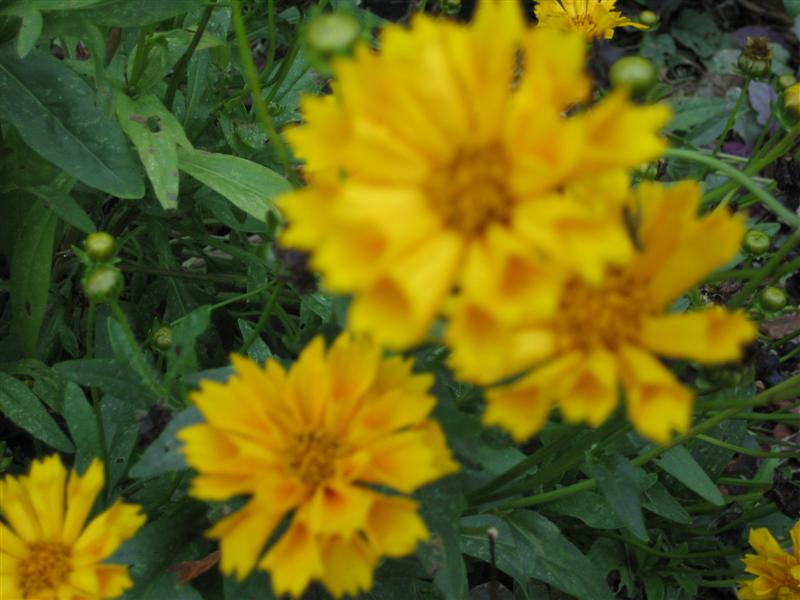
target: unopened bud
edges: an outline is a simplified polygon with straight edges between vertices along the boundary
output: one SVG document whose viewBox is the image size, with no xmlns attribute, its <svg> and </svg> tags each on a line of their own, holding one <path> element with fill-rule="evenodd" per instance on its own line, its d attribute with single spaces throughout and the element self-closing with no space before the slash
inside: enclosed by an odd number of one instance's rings
<svg viewBox="0 0 800 600">
<path fill-rule="evenodd" d="M 654 86 L 657 81 L 658 76 L 657 69 L 653 62 L 641 56 L 628 56 L 620 59 L 612 65 L 609 75 L 612 85 L 616 88 L 627 88 L 633 96 L 640 96 L 645 94 Z"/>
<path fill-rule="evenodd" d="M 743 242 L 743 248 L 752 255 L 761 255 L 768 251 L 771 245 L 771 238 L 764 232 L 757 229 L 750 229 L 745 235 Z"/>
<path fill-rule="evenodd" d="M 651 29 L 655 28 L 659 23 L 660 19 L 658 15 L 654 12 L 650 10 L 643 10 L 639 15 L 639 22 L 644 25 Z"/>
<path fill-rule="evenodd" d="M 163 351 L 169 350 L 172 346 L 172 328 L 168 325 L 164 324 L 153 331 L 151 335 L 151 340 L 154 347 Z"/>
<path fill-rule="evenodd" d="M 795 115 L 800 116 L 800 83 L 797 83 L 784 90 L 784 106 Z"/>
<path fill-rule="evenodd" d="M 83 282 L 84 290 L 87 296 L 91 301 L 99 303 L 106 303 L 115 300 L 119 295 L 123 286 L 123 279 L 121 273 L 118 268 L 105 264 L 98 264 L 90 269 L 85 276 Z"/>
<path fill-rule="evenodd" d="M 769 45 L 769 39 L 766 37 L 759 36 L 757 37 L 748 37 L 745 47 L 739 57 L 737 64 L 742 73 L 751 78 L 756 79 L 761 79 L 766 77 L 771 73 L 772 59 L 772 51 Z"/>
<path fill-rule="evenodd" d="M 114 256 L 117 246 L 115 238 L 111 234 L 101 231 L 89 234 L 84 241 L 84 247 L 89 257 L 96 262 L 103 262 L 107 261 Z"/>
<path fill-rule="evenodd" d="M 306 37 L 309 48 L 324 56 L 338 55 L 348 53 L 361 34 L 361 26 L 357 19 L 352 15 L 340 13 L 325 13 L 312 18 L 308 25 Z"/>
</svg>

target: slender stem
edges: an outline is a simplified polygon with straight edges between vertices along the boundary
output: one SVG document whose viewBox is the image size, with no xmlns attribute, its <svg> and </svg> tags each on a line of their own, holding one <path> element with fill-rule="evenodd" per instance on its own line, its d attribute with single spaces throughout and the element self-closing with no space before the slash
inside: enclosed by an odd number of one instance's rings
<svg viewBox="0 0 800 600">
<path fill-rule="evenodd" d="M 718 138 L 715 144 L 712 154 L 716 156 L 734 125 L 736 118 L 746 96 L 751 81 L 749 77 L 747 77 L 741 89 L 733 109 L 729 115 L 722 133 Z"/>
<path fill-rule="evenodd" d="M 184 53 L 180 58 L 173 71 L 164 99 L 164 104 L 167 109 L 171 111 L 178 85 L 182 82 L 186 74 L 186 70 L 189 62 L 197 47 L 204 33 L 215 6 L 207 6 L 203 12 L 194 35 L 191 40 L 189 45 Z"/>
<path fill-rule="evenodd" d="M 87 313 L 87 327 L 85 345 L 85 358 L 92 358 L 95 333 L 95 326 L 96 304 L 94 301 L 90 301 Z"/>
<path fill-rule="evenodd" d="M 280 281 L 273 290 L 259 317 L 254 329 L 250 332 L 240 348 L 239 353 L 245 355 L 252 345 L 258 338 L 261 332 L 267 324 L 269 318 L 275 306 L 279 293 L 284 286 Z"/>
<path fill-rule="evenodd" d="M 790 237 L 764 266 L 756 271 L 752 278 L 748 282 L 731 300 L 728 306 L 735 308 L 740 307 L 755 290 L 761 282 L 781 265 L 788 254 L 800 241 L 800 230 L 796 230 Z"/>
<path fill-rule="evenodd" d="M 709 558 L 741 554 L 741 548 L 737 547 L 731 547 L 718 550 L 681 553 L 661 551 L 650 547 L 646 544 L 635 539 L 608 532 L 601 532 L 601 536 L 620 541 L 638 548 L 647 553 L 661 558 L 674 559 Z"/>
<path fill-rule="evenodd" d="M 137 85 L 146 65 L 146 60 L 149 49 L 148 36 L 152 30 L 152 26 L 148 26 L 140 29 L 137 41 L 135 57 L 130 77 L 128 82 L 130 90 L 134 91 Z"/>
<path fill-rule="evenodd" d="M 261 94 L 258 72 L 254 63 L 241 10 L 241 0 L 231 0 L 233 25 L 239 49 L 246 82 L 250 92 L 252 102 L 261 124 L 266 133 L 279 161 L 283 166 L 287 174 L 290 173 L 289 159 L 287 151 L 280 138 L 269 113 L 267 105 Z"/>
<path fill-rule="evenodd" d="M 747 456 L 759 458 L 793 458 L 800 457 L 800 452 L 773 452 L 754 450 L 731 444 L 703 434 L 700 434 L 695 437 L 699 440 L 718 447 Z"/>
<path fill-rule="evenodd" d="M 268 51 L 267 60 L 263 70 L 264 73 L 269 73 L 274 63 L 276 52 L 276 36 L 275 13 L 275 0 L 267 0 L 267 5 L 268 33 L 269 37 L 268 44 Z"/>
<path fill-rule="evenodd" d="M 773 196 L 753 181 L 749 175 L 714 157 L 695 151 L 683 149 L 671 148 L 665 152 L 665 157 L 692 161 L 708 166 L 719 172 L 729 176 L 758 197 L 761 202 L 775 214 L 779 216 L 794 227 L 800 227 L 800 217 L 788 209 Z"/>
</svg>

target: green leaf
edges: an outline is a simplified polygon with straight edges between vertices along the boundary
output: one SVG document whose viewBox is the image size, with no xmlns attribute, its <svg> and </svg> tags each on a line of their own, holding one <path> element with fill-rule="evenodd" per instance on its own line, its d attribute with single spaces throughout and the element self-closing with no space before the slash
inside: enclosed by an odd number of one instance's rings
<svg viewBox="0 0 800 600">
<path fill-rule="evenodd" d="M 153 381 L 158 382 L 160 379 L 160 373 L 147 361 L 147 357 L 143 357 L 138 348 L 132 347 L 120 324 L 114 318 L 107 318 L 107 329 L 111 346 L 114 352 L 114 355 L 118 363 L 128 365 L 145 381 Z"/>
<path fill-rule="evenodd" d="M 204 2 L 201 0 L 171 0 L 165 1 L 137 0 L 35 0 L 42 4 L 52 3 L 52 11 L 60 4 L 61 11 L 48 14 L 49 18 L 65 20 L 77 18 L 100 26 L 134 28 L 158 22 L 192 10 Z"/>
<path fill-rule="evenodd" d="M 195 347 L 196 340 L 208 327 L 210 323 L 210 307 L 206 305 L 198 308 L 187 315 L 173 328 L 172 337 L 172 345 L 167 354 L 168 367 L 165 377 L 165 385 L 168 389 L 173 381 L 186 374 L 197 370 L 198 362 Z"/>
<path fill-rule="evenodd" d="M 96 227 L 90 217 L 76 201 L 67 193 L 52 187 L 41 186 L 34 188 L 26 188 L 27 191 L 41 199 L 47 207 L 66 223 L 87 234 L 91 233 L 96 231 Z"/>
<path fill-rule="evenodd" d="M 20 381 L 0 371 L 0 411 L 10 420 L 19 427 L 53 448 L 65 452 L 75 452 L 72 444 L 50 415 L 36 396 Z"/>
<path fill-rule="evenodd" d="M 664 454 L 655 461 L 659 467 L 677 479 L 687 487 L 712 504 L 722 506 L 725 502 L 717 487 L 687 449 L 683 446 L 676 446 Z"/>
<path fill-rule="evenodd" d="M 257 336 L 247 352 L 249 358 L 262 365 L 272 356 L 272 353 L 267 345 L 261 337 Z M 246 321 L 242 319 L 238 319 L 237 322 L 242 336 L 246 339 L 255 328 Z"/>
<path fill-rule="evenodd" d="M 177 145 L 190 149 L 191 145 L 184 132 L 182 126 L 155 96 L 146 96 L 133 100 L 121 92 L 117 99 L 117 116 L 121 126 L 135 146 L 159 201 L 164 209 L 176 208 L 179 191 L 179 179 Z"/>
<path fill-rule="evenodd" d="M 138 408 L 149 408 L 157 400 L 149 390 L 140 383 L 140 379 L 132 370 L 112 359 L 81 359 L 61 362 L 53 366 L 54 371 L 66 379 L 80 385 L 97 388 L 106 393 L 113 395 Z"/>
<path fill-rule="evenodd" d="M 234 577 L 227 577 L 224 579 L 223 588 L 225 600 L 275 600 L 268 575 L 266 573 L 255 571 L 248 576 L 244 581 L 239 581 Z"/>
<path fill-rule="evenodd" d="M 783 4 L 785 9 L 790 17 L 794 18 L 800 16 L 800 0 L 783 0 Z"/>
<path fill-rule="evenodd" d="M 686 524 L 690 524 L 692 521 L 691 517 L 682 506 L 669 492 L 660 482 L 657 482 L 646 490 L 643 495 L 642 504 L 644 508 L 658 515 L 677 523 Z"/>
<path fill-rule="evenodd" d="M 55 232 L 58 219 L 55 214 L 48 210 L 43 202 L 36 201 L 29 205 L 20 224 L 11 260 L 11 301 L 13 318 L 12 327 L 20 341 L 27 356 L 33 356 L 36 350 L 39 334 L 46 312 L 51 273 Z"/>
<path fill-rule="evenodd" d="M 140 172 L 119 125 L 98 108 L 94 92 L 80 76 L 49 54 L 35 49 L 24 59 L 20 60 L 9 45 L 0 49 L 0 114 L 14 126 L 26 143 L 43 156 L 86 184 L 121 198 L 139 198 L 145 193 Z"/>
<path fill-rule="evenodd" d="M 547 504 L 545 508 L 549 512 L 561 515 L 571 516 L 580 520 L 590 527 L 596 529 L 621 529 L 624 525 L 611 508 L 604 497 L 593 492 L 586 491 L 570 496 L 558 501 Z"/>
<path fill-rule="evenodd" d="M 17 35 L 17 53 L 20 58 L 24 58 L 33 49 L 39 38 L 42 32 L 43 24 L 43 17 L 41 12 L 34 7 L 30 6 L 26 6 L 20 15 L 22 21 L 21 26 Z"/>
<path fill-rule="evenodd" d="M 72 439 L 77 449 L 75 464 L 79 471 L 83 471 L 91 462 L 93 458 L 103 456 L 101 440 L 96 414 L 80 389 L 76 384 L 69 382 L 66 387 L 63 414 Z"/>
<path fill-rule="evenodd" d="M 418 556 L 429 573 L 433 575 L 434 582 L 447 600 L 462 600 L 467 596 L 468 586 L 466 569 L 462 553 L 458 526 L 459 516 L 466 504 L 463 493 L 455 478 L 446 478 L 424 488 L 416 494 L 423 506 L 423 515 L 430 532 L 430 539 L 419 547 Z"/>
<path fill-rule="evenodd" d="M 134 409 L 128 404 L 112 396 L 106 396 L 100 404 L 108 461 L 108 478 L 107 487 L 112 489 L 121 481 L 128 469 L 139 436 L 139 425 Z"/>
<path fill-rule="evenodd" d="M 604 456 L 599 462 L 591 462 L 585 465 L 586 472 L 597 481 L 598 487 L 613 511 L 621 520 L 627 529 L 639 539 L 647 540 L 648 536 L 643 516 L 640 497 L 642 490 L 641 479 L 636 469 L 628 459 L 618 454 Z"/>
<path fill-rule="evenodd" d="M 166 473 L 181 470 L 187 468 L 186 462 L 180 450 L 181 443 L 176 436 L 179 431 L 185 427 L 202 421 L 202 417 L 196 407 L 189 407 L 175 416 L 160 435 L 154 440 L 128 474 L 133 478 L 151 478 Z"/>
<path fill-rule="evenodd" d="M 239 157 L 178 148 L 179 168 L 223 196 L 239 208 L 262 222 L 266 220 L 267 211 L 273 208 L 272 201 L 277 195 L 290 190 L 291 186 L 286 179 L 266 167 Z"/>
<path fill-rule="evenodd" d="M 563 536 L 557 526 L 543 516 L 532 511 L 522 510 L 513 513 L 508 519 L 518 550 L 529 560 L 531 577 L 538 579 L 582 600 L 610 600 L 614 598 L 606 584 L 605 578 L 579 549 Z"/>
</svg>

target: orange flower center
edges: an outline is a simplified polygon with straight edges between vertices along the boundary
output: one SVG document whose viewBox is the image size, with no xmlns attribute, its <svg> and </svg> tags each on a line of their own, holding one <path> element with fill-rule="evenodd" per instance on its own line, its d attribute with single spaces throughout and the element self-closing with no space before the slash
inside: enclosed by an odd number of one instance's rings
<svg viewBox="0 0 800 600">
<path fill-rule="evenodd" d="M 507 186 L 509 168 L 503 152 L 498 146 L 493 145 L 475 150 L 461 150 L 447 165 L 434 169 L 425 184 L 425 192 L 431 206 L 440 216 L 444 225 L 468 237 L 479 235 L 492 223 L 508 223 L 514 201 Z"/>
<path fill-rule="evenodd" d="M 336 461 L 341 452 L 341 446 L 338 440 L 332 435 L 325 432 L 309 431 L 294 434 L 290 439 L 287 450 L 289 470 L 310 487 L 315 487 L 321 483 L 332 478 L 335 474 L 336 468 Z"/>
<path fill-rule="evenodd" d="M 24 598 L 30 598 L 46 590 L 56 590 L 60 584 L 67 580 L 70 570 L 70 548 L 58 542 L 35 542 L 29 546 L 30 555 L 19 563 L 19 584 Z"/>
<path fill-rule="evenodd" d="M 601 285 L 593 286 L 582 280 L 574 279 L 567 284 L 562 298 L 560 310 L 562 317 L 563 336 L 565 349 L 604 347 L 615 351 L 625 342 L 636 338 L 641 330 L 642 321 L 648 312 L 648 301 L 645 288 L 630 276 L 620 271 L 608 273 Z"/>
</svg>

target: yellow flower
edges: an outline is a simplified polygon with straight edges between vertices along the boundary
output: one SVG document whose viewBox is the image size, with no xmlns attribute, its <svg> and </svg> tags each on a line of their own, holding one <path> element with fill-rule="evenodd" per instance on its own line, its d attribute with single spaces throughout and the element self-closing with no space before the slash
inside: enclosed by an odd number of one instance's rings
<svg viewBox="0 0 800 600">
<path fill-rule="evenodd" d="M 748 542 L 757 554 L 747 554 L 744 559 L 746 572 L 756 575 L 755 579 L 743 583 L 738 593 L 740 600 L 800 600 L 800 521 L 798 521 L 790 532 L 793 545 L 793 553 L 783 550 L 767 528 L 751 529 Z"/>
<path fill-rule="evenodd" d="M 126 566 L 102 563 L 126 540 L 132 537 L 146 520 L 137 505 L 126 504 L 119 501 L 87 523 L 87 518 L 104 483 L 103 465 L 96 459 L 81 478 L 75 471 L 68 474 L 58 454 L 32 463 L 29 475 L 16 478 L 8 476 L 0 482 L 0 513 L 5 521 L 0 521 L 0 590 L 3 599 L 70 600 L 97 600 L 117 597 L 132 586 Z"/>
<path fill-rule="evenodd" d="M 632 234 L 640 249 L 628 264 L 608 266 L 598 285 L 573 276 L 565 283 L 556 315 L 543 319 L 524 305 L 500 313 L 490 305 L 500 285 L 488 262 L 462 281 L 462 298 L 455 303 L 446 342 L 452 347 L 451 364 L 461 377 L 484 385 L 537 366 L 533 371 L 509 385 L 488 390 L 484 422 L 504 426 L 518 441 L 527 438 L 541 427 L 556 402 L 568 421 L 584 421 L 595 427 L 607 418 L 617 405 L 619 385 L 625 390 L 629 416 L 640 433 L 660 443 L 668 440 L 672 430 L 685 431 L 690 423 L 692 395 L 654 355 L 713 363 L 737 360 L 742 344 L 755 338 L 755 328 L 741 313 L 729 313 L 717 306 L 684 314 L 668 314 L 668 307 L 680 294 L 735 255 L 743 234 L 743 220 L 720 210 L 698 219 L 700 191 L 696 183 L 684 182 L 666 189 L 653 184 L 642 185 L 631 208 Z"/>
<path fill-rule="evenodd" d="M 473 261 L 504 253 L 508 244 L 527 249 L 508 263 L 494 263 L 495 271 L 525 272 L 517 288 L 529 297 L 549 286 L 550 276 L 533 260 L 539 251 L 593 279 L 599 277 L 605 264 L 627 259 L 632 250 L 616 215 L 629 185 L 628 170 L 661 154 L 665 142 L 656 134 L 670 116 L 666 106 L 634 106 L 622 92 L 612 93 L 592 108 L 586 109 L 591 84 L 584 72 L 586 48 L 580 36 L 547 29 L 526 29 L 517 1 L 482 0 L 473 23 L 467 26 L 418 15 L 409 30 L 390 25 L 383 31 L 379 54 L 362 45 L 352 58 L 335 63 L 334 94 L 323 98 L 306 97 L 301 105 L 307 123 L 286 133 L 297 155 L 304 160 L 309 186 L 285 196 L 281 203 L 289 222 L 282 243 L 311 251 L 311 265 L 323 274 L 328 289 L 355 296 L 349 314 L 350 329 L 369 332 L 387 346 L 406 347 L 422 340 Z M 543 290 L 543 309 L 558 290 Z"/>
<path fill-rule="evenodd" d="M 615 28 L 631 26 L 641 29 L 647 29 L 647 26 L 632 21 L 624 17 L 619 11 L 615 11 L 616 0 L 538 0 L 535 12 L 540 27 L 554 28 L 566 31 L 575 31 L 580 33 L 588 40 L 599 38 L 612 39 Z"/>
<path fill-rule="evenodd" d="M 427 528 L 417 513 L 417 503 L 404 495 L 457 469 L 438 424 L 427 417 L 436 402 L 428 392 L 433 376 L 411 373 L 411 363 L 399 357 L 383 358 L 380 349 L 367 341 L 342 334 L 327 352 L 322 338 L 313 339 L 287 373 L 274 359 L 262 368 L 246 358 L 232 356 L 236 374 L 225 384 L 205 381 L 193 398 L 206 420 L 179 433 L 188 462 L 200 473 L 194 480 L 190 494 L 201 499 L 219 501 L 240 495 L 250 495 L 247 505 L 217 523 L 208 534 L 221 542 L 221 570 L 243 578 L 256 566 L 270 572 L 275 593 L 299 596 L 313 579 L 321 581 L 336 598 L 370 588 L 373 568 L 381 556 L 397 557 L 414 552 L 417 542 L 427 538 Z M 265 546 L 283 522 L 288 527 L 260 558 Z M 399 493 L 388 495 L 387 488 Z"/>
<path fill-rule="evenodd" d="M 800 83 L 797 83 L 784 90 L 784 104 L 787 109 L 796 115 L 800 115 Z"/>
</svg>

